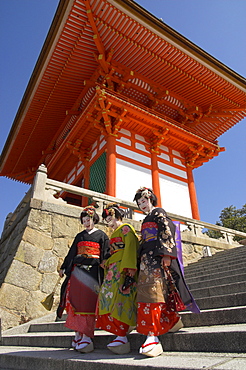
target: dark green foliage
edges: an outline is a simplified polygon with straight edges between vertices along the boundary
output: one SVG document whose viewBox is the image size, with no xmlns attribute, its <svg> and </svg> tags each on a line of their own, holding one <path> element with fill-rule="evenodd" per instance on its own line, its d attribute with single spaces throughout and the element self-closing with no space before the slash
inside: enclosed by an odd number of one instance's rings
<svg viewBox="0 0 246 370">
<path fill-rule="evenodd" d="M 231 205 L 231 206 L 224 208 L 221 212 L 220 217 L 220 221 L 216 221 L 216 225 L 231 229 L 237 230 L 246 233 L 246 204 L 240 209 L 236 209 L 236 207 Z M 222 236 L 220 232 L 212 230 L 208 230 L 207 235 L 213 238 L 217 239 Z M 241 237 L 235 237 L 234 239 L 238 241 L 239 240 L 243 238 Z"/>
</svg>

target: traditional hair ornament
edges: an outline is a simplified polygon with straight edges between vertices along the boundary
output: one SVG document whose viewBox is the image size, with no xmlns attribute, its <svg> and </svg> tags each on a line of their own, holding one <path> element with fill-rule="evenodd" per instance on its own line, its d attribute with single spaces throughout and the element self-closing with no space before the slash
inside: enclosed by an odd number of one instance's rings
<svg viewBox="0 0 246 370">
<path fill-rule="evenodd" d="M 144 187 L 140 187 L 137 191 L 136 193 L 141 193 L 141 197 L 144 197 L 148 199 L 151 197 L 152 193 L 152 191 L 148 188 Z"/>
<path fill-rule="evenodd" d="M 115 208 L 114 210 L 115 203 L 110 203 L 106 206 L 105 210 L 105 214 L 106 212 L 107 216 L 109 215 L 113 217 L 115 217 Z"/>
<path fill-rule="evenodd" d="M 85 207 L 82 212 L 83 214 L 83 212 L 87 213 L 89 217 L 93 218 L 95 214 L 96 210 L 95 210 L 94 206 L 87 206 L 89 207 Z"/>
</svg>

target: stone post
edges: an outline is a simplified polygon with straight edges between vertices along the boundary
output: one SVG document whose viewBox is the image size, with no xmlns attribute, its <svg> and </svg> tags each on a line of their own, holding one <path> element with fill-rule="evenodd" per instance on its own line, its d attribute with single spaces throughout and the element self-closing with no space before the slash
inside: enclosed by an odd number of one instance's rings
<svg viewBox="0 0 246 370">
<path fill-rule="evenodd" d="M 45 165 L 43 164 L 41 164 L 38 169 L 35 177 L 32 189 L 32 198 L 43 200 L 45 200 L 45 190 L 47 178 L 47 169 Z"/>
</svg>

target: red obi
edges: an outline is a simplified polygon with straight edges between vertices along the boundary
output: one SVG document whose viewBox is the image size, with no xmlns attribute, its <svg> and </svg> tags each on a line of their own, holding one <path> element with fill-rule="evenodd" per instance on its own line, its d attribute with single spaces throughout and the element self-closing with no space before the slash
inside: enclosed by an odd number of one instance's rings
<svg viewBox="0 0 246 370">
<path fill-rule="evenodd" d="M 100 244 L 96 242 L 84 241 L 82 241 L 77 244 L 77 254 L 82 255 L 84 254 L 88 256 L 89 257 L 95 258 L 99 258 L 100 256 Z"/>
<path fill-rule="evenodd" d="M 157 223 L 153 222 L 146 222 L 142 224 L 141 232 L 142 236 L 142 239 L 146 241 L 146 242 L 153 241 L 157 239 L 158 227 Z"/>
<path fill-rule="evenodd" d="M 157 230 L 157 223 L 155 222 L 146 222 L 142 224 L 141 230 L 148 228 L 156 228 Z"/>
</svg>

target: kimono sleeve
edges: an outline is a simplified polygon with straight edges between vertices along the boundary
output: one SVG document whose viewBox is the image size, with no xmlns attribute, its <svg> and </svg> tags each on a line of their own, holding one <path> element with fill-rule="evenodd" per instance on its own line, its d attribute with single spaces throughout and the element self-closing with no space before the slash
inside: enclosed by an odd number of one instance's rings
<svg viewBox="0 0 246 370">
<path fill-rule="evenodd" d="M 101 263 L 103 260 L 107 260 L 110 256 L 110 244 L 108 236 L 102 230 L 102 234 L 100 242 L 101 252 L 100 251 Z"/>
<path fill-rule="evenodd" d="M 175 243 L 175 226 L 172 221 L 167 215 L 163 208 L 157 208 L 153 210 L 153 214 L 154 222 L 156 222 L 158 226 L 158 235 L 159 253 L 163 255 L 169 255 L 170 257 L 177 258 L 177 251 Z"/>
<path fill-rule="evenodd" d="M 63 264 L 61 265 L 61 269 L 63 269 L 65 270 L 65 274 L 68 275 L 71 271 L 73 264 L 73 260 L 74 258 L 77 254 L 77 244 L 80 239 L 80 234 L 77 234 L 73 242 L 67 255 L 64 260 Z"/>
<path fill-rule="evenodd" d="M 120 272 L 121 272 L 125 269 L 129 268 L 130 269 L 137 269 L 137 252 L 139 244 L 138 238 L 136 234 L 134 229 L 130 225 L 126 224 L 123 224 L 121 228 L 121 234 L 125 245 L 123 254 L 120 267 Z"/>
</svg>

